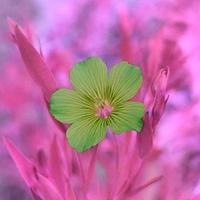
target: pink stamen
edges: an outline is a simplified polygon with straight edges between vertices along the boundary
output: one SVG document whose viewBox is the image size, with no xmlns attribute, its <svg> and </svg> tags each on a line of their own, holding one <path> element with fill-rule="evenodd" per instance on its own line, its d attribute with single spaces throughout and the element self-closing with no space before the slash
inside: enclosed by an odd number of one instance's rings
<svg viewBox="0 0 200 200">
<path fill-rule="evenodd" d="M 108 102 L 105 102 L 105 104 L 103 106 L 99 107 L 96 108 L 96 115 L 100 117 L 105 119 L 108 118 L 108 117 L 111 113 L 113 109 Z"/>
</svg>

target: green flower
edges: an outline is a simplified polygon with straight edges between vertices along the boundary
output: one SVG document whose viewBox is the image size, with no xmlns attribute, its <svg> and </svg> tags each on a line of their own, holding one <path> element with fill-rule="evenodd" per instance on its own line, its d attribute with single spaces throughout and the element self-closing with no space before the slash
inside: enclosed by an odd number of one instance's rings
<svg viewBox="0 0 200 200">
<path fill-rule="evenodd" d="M 106 136 L 107 127 L 110 127 L 114 133 L 119 134 L 126 131 L 133 130 L 140 131 L 143 125 L 142 119 L 144 112 L 144 105 L 141 103 L 128 101 L 136 94 L 142 83 L 142 78 L 140 69 L 123 61 L 113 67 L 109 74 L 108 74 L 106 66 L 102 60 L 96 57 L 91 57 L 82 62 L 79 63 L 74 66 L 70 74 L 70 79 L 75 90 L 63 89 L 59 89 L 51 96 L 50 105 L 50 110 L 53 115 L 59 122 L 71 124 L 67 131 L 67 137 L 70 145 L 78 151 L 81 152 L 86 150 L 103 140 Z"/>
</svg>

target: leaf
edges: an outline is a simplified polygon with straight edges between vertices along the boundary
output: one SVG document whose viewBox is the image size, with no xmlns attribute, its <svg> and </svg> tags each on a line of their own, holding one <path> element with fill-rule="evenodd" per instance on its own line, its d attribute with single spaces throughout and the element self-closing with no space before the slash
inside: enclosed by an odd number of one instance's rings
<svg viewBox="0 0 200 200">
<path fill-rule="evenodd" d="M 160 69 L 160 70 L 153 82 L 151 89 L 152 91 L 152 93 L 155 97 L 156 93 L 159 93 L 159 95 L 164 95 L 166 93 L 168 80 L 169 78 L 169 66 L 168 68 L 164 68 Z"/>
<path fill-rule="evenodd" d="M 55 136 L 51 145 L 50 150 L 49 165 L 50 177 L 52 178 L 53 182 L 57 188 L 57 189 L 60 193 L 62 196 L 65 200 L 66 192 L 67 187 L 66 189 L 65 181 L 66 177 L 64 175 L 64 170 L 67 170 L 63 168 L 63 163 L 61 157 L 61 153 L 58 145 L 57 138 L 56 136 Z"/>
<path fill-rule="evenodd" d="M 41 199 L 47 200 L 45 199 L 60 200 L 64 200 L 53 183 L 48 179 L 40 174 L 38 174 L 38 182 L 32 187 L 32 191 L 37 194 L 40 194 L 38 195 L 42 198 Z"/>
<path fill-rule="evenodd" d="M 18 169 L 22 177 L 28 186 L 30 187 L 35 184 L 36 181 L 37 183 L 35 171 L 36 170 L 36 166 L 21 153 L 12 143 L 9 139 L 5 138 L 4 139 L 4 143 L 6 146 L 12 158 L 15 162 L 16 166 Z"/>
<path fill-rule="evenodd" d="M 86 187 L 87 189 L 89 185 L 92 180 L 96 165 L 96 161 L 97 155 L 98 145 L 97 145 L 92 149 L 91 153 L 91 157 L 89 163 L 88 169 L 87 172 Z"/>
<path fill-rule="evenodd" d="M 162 116 L 165 110 L 166 106 L 169 96 L 166 97 L 167 86 L 169 75 L 169 68 L 164 68 L 160 70 L 152 85 L 152 93 L 154 96 L 154 101 L 152 111 L 152 116 L 153 120 L 152 121 L 152 126 L 154 130 L 155 128 Z"/>
<path fill-rule="evenodd" d="M 163 179 L 163 175 L 159 175 L 161 176 L 154 177 L 150 180 L 144 184 L 140 186 L 139 186 L 136 188 L 131 192 L 132 194 L 130 195 L 135 195 L 139 192 L 143 191 L 144 190 L 153 184 L 158 182 L 162 180 Z"/>
<path fill-rule="evenodd" d="M 34 163 L 25 157 L 12 143 L 9 139 L 5 138 L 4 137 L 4 142 L 10 154 L 16 165 L 16 166 L 25 182 L 34 194 L 42 199 L 62 200 L 64 200 L 59 193 L 56 188 L 49 179 L 48 179 L 42 175 L 37 171 L 37 168 Z"/>
<path fill-rule="evenodd" d="M 23 60 L 25 64 L 28 71 L 32 77 L 40 87 L 44 95 L 47 102 L 49 102 L 50 97 L 53 92 L 57 89 L 57 85 L 51 72 L 48 68 L 46 64 L 43 59 L 33 46 L 28 40 L 16 24 L 15 27 L 14 27 L 14 23 L 17 24 L 12 20 L 12 23 L 10 19 L 10 25 L 12 32 L 13 35 L 15 39 Z"/>
<path fill-rule="evenodd" d="M 11 35 L 14 41 L 15 42 L 16 42 L 15 37 L 15 29 L 17 25 L 16 23 L 12 18 L 8 17 L 7 19 L 7 23 L 9 27 Z"/>
<path fill-rule="evenodd" d="M 144 126 L 140 133 L 137 134 L 137 140 L 138 152 L 140 157 L 143 158 L 146 156 L 151 152 L 153 144 L 153 131 L 151 121 L 149 115 L 149 113 L 145 113 L 144 120 Z"/>
<path fill-rule="evenodd" d="M 23 60 L 25 64 L 26 68 L 31 76 L 35 81 L 41 89 L 44 96 L 47 107 L 49 110 L 48 104 L 52 93 L 57 89 L 57 85 L 51 72 L 48 68 L 46 64 L 41 56 L 25 36 L 15 21 L 10 18 L 8 18 L 8 24 L 10 28 L 11 32 L 12 35 L 18 47 L 21 54 Z M 63 125 L 59 123 L 54 120 L 59 129 L 64 133 L 66 129 Z"/>
</svg>

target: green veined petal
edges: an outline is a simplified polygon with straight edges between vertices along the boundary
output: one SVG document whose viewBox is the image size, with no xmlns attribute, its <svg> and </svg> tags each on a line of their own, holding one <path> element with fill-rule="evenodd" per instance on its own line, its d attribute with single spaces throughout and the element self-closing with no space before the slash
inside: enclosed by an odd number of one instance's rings
<svg viewBox="0 0 200 200">
<path fill-rule="evenodd" d="M 110 91 L 110 99 L 114 102 L 112 103 L 120 102 L 128 100 L 135 95 L 140 87 L 142 82 L 142 78 L 140 69 L 139 68 L 127 63 L 128 62 L 123 61 L 113 67 L 110 73 L 109 81 Z"/>
<path fill-rule="evenodd" d="M 67 137 L 70 145 L 77 150 L 77 151 L 82 152 L 97 144 L 105 138 L 106 134 L 106 126 L 105 121 L 102 120 L 94 117 L 95 118 L 80 120 L 72 124 L 70 128 L 67 131 Z"/>
<path fill-rule="evenodd" d="M 130 102 L 126 102 L 122 104 L 117 106 L 114 110 L 109 119 L 109 125 L 113 131 L 114 132 L 118 134 L 126 131 L 133 130 L 139 131 L 142 129 L 143 125 L 142 116 L 143 118 L 144 112 L 144 106 L 142 103 Z"/>
<path fill-rule="evenodd" d="M 91 115 L 93 111 L 92 110 L 92 106 L 90 109 L 90 106 L 85 99 L 81 97 L 78 93 L 72 90 L 64 89 L 59 89 L 51 96 L 50 103 L 50 111 L 53 116 L 59 121 L 65 123 L 71 123 L 82 117 L 84 117 L 88 115 Z"/>
<path fill-rule="evenodd" d="M 100 59 L 96 57 L 91 57 L 75 65 L 71 71 L 70 75 L 70 79 L 76 91 L 90 98 L 90 99 L 94 99 L 96 97 L 100 97 L 104 96 L 107 82 L 107 68 L 103 61 Z"/>
</svg>

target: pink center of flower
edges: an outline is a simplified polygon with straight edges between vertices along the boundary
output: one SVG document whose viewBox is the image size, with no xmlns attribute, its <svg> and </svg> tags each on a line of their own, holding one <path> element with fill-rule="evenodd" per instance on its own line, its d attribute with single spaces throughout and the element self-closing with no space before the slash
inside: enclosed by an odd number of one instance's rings
<svg viewBox="0 0 200 200">
<path fill-rule="evenodd" d="M 96 105 L 96 116 L 98 116 L 104 119 L 108 118 L 110 115 L 113 109 L 112 106 L 107 102 L 109 101 L 106 101 L 100 105 Z"/>
</svg>

